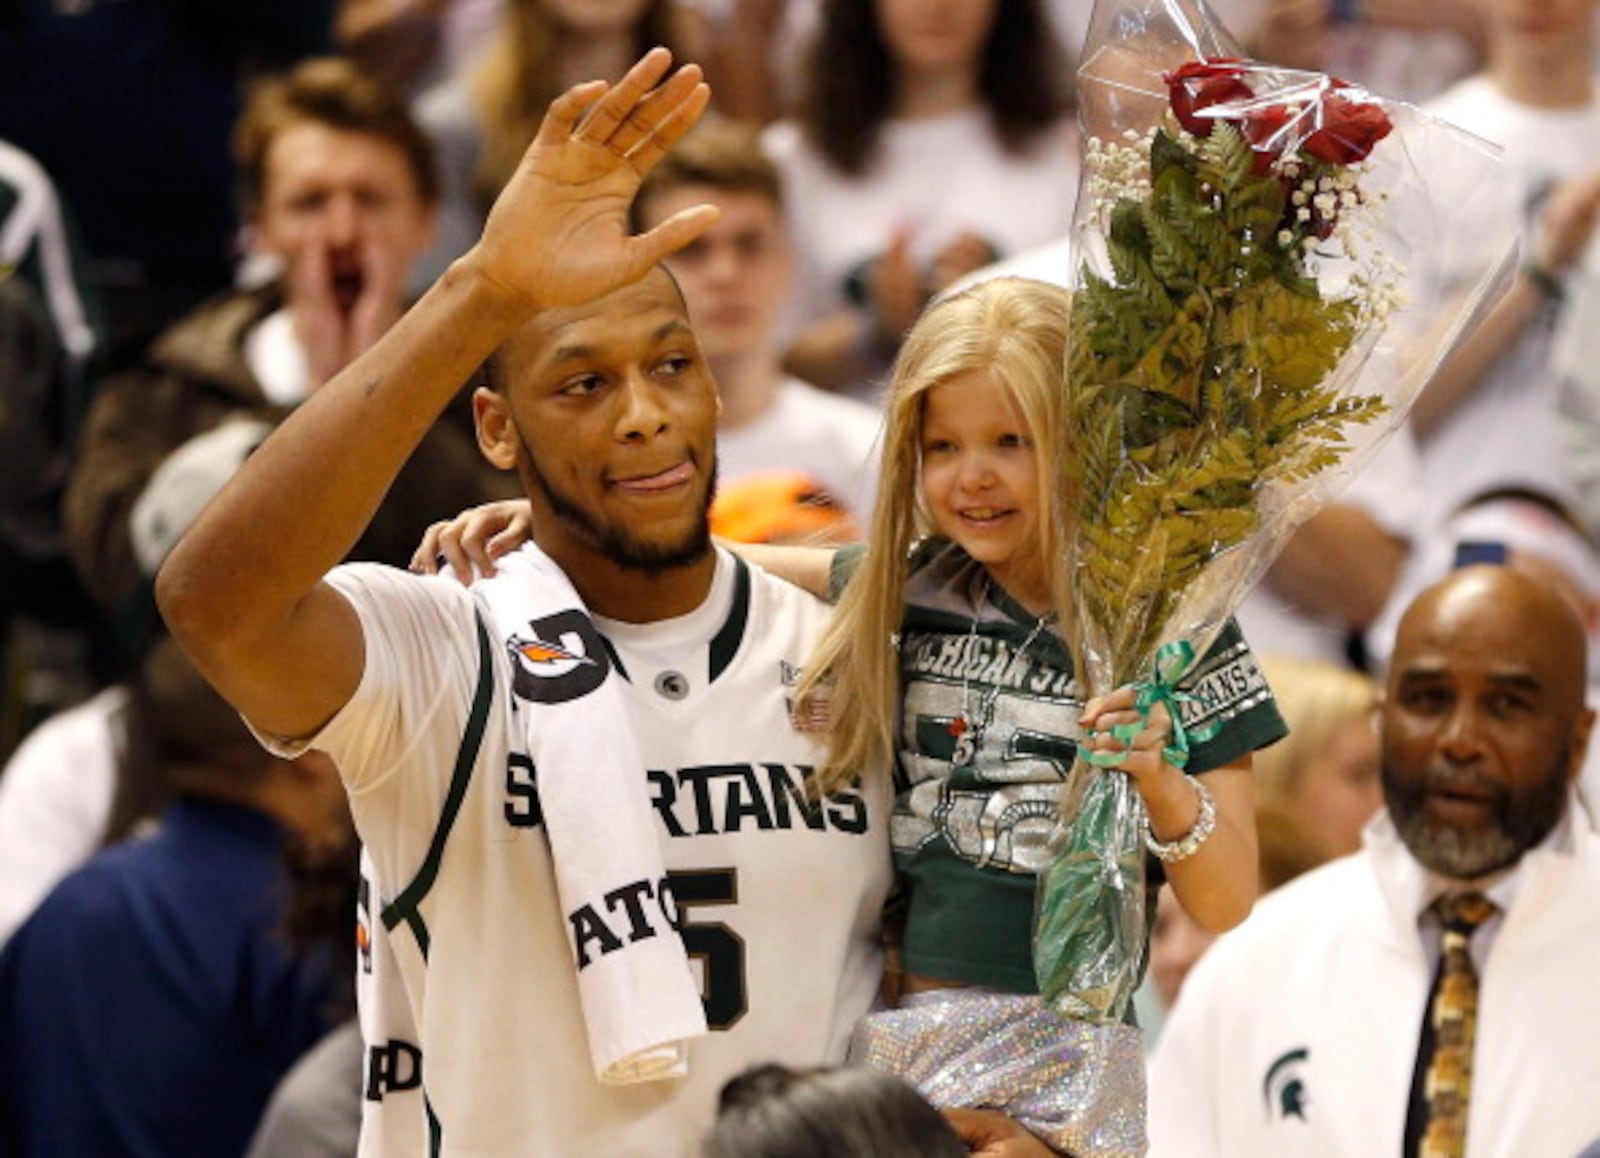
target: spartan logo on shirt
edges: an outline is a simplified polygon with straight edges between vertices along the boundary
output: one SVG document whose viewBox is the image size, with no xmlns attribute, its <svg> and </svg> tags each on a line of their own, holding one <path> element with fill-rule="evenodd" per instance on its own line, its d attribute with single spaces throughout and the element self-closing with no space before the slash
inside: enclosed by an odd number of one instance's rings
<svg viewBox="0 0 1600 1158">
<path fill-rule="evenodd" d="M 1297 1047 L 1282 1054 L 1267 1069 L 1262 1085 L 1262 1090 L 1268 1122 L 1285 1121 L 1292 1117 L 1308 1123 L 1307 1106 L 1309 1101 L 1301 1071 L 1309 1059 L 1309 1050 L 1305 1047 Z"/>
<path fill-rule="evenodd" d="M 506 645 L 513 661 L 513 690 L 518 697 L 531 702 L 553 704 L 579 699 L 601 686 L 609 674 L 610 666 L 603 640 L 588 617 L 580 611 L 569 609 L 529 622 L 529 638 L 513 633 Z"/>
</svg>

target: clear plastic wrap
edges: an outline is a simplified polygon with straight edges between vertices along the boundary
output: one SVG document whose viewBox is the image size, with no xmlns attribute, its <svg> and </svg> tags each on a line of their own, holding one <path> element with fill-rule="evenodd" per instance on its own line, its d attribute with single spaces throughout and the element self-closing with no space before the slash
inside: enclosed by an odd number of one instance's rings
<svg viewBox="0 0 1600 1158">
<path fill-rule="evenodd" d="M 1328 76 L 1249 61 L 1199 0 L 1098 0 L 1079 77 L 1085 156 L 1075 218 L 1072 332 L 1067 362 L 1067 445 L 1060 449 L 1070 502 L 1074 615 L 1069 630 L 1080 677 L 1091 695 L 1139 682 L 1145 703 L 1169 696 L 1188 657 L 1201 655 L 1298 525 L 1337 494 L 1400 423 L 1423 385 L 1504 288 L 1515 257 L 1515 217 L 1504 213 L 1506 182 L 1494 147 L 1451 125 Z M 1078 761 L 1039 896 L 1034 958 L 1043 996 L 1067 1017 L 1121 1020 L 1141 974 L 1147 927 L 1143 803 L 1127 776 Z M 1167 698 L 1180 721 L 1194 705 Z"/>
</svg>

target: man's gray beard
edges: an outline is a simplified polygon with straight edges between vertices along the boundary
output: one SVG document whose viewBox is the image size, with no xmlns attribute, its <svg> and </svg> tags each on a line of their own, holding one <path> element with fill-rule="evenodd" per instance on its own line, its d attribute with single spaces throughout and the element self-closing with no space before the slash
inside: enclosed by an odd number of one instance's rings
<svg viewBox="0 0 1600 1158">
<path fill-rule="evenodd" d="M 1497 810 L 1493 829 L 1466 834 L 1455 828 L 1429 821 L 1424 813 L 1423 786 L 1406 787 L 1395 784 L 1388 767 L 1383 770 L 1384 789 L 1390 816 L 1403 843 L 1421 865 L 1442 875 L 1461 880 L 1474 879 L 1513 865 L 1523 854 L 1543 841 L 1560 820 L 1566 808 L 1571 742 L 1561 745 L 1543 779 L 1518 791 L 1508 789 Z"/>
<path fill-rule="evenodd" d="M 1424 867 L 1447 877 L 1463 880 L 1475 879 L 1514 863 L 1525 850 L 1503 827 L 1469 835 L 1452 828 L 1433 825 L 1418 812 L 1404 816 L 1394 815 L 1397 832 L 1411 853 Z"/>
</svg>

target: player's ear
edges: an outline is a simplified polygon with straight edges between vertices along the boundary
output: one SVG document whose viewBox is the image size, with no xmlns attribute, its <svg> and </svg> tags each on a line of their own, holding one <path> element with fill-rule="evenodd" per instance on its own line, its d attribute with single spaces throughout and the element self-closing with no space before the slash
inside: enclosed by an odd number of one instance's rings
<svg viewBox="0 0 1600 1158">
<path fill-rule="evenodd" d="M 516 465 L 519 440 L 506 398 L 501 392 L 480 386 L 474 390 L 472 401 L 479 448 L 481 452 L 492 465 L 502 470 L 512 470 Z"/>
</svg>

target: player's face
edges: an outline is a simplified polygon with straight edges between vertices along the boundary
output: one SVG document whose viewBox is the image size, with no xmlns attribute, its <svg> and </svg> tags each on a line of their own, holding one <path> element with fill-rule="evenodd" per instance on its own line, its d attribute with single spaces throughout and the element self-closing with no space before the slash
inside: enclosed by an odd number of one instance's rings
<svg viewBox="0 0 1600 1158">
<path fill-rule="evenodd" d="M 1048 600 L 1040 551 L 1037 457 L 1030 430 L 1009 390 L 992 374 L 976 370 L 938 385 L 924 395 L 921 423 L 921 492 L 925 507 L 939 532 L 967 551 L 1014 597 L 1030 605 Z"/>
<path fill-rule="evenodd" d="M 684 185 L 652 196 L 642 215 L 644 225 L 654 227 L 678 211 L 700 204 L 714 204 L 722 213 L 717 223 L 666 262 L 683 292 L 697 336 L 708 359 L 720 367 L 726 360 L 762 355 L 771 349 L 774 331 L 791 286 L 792 259 L 781 211 L 773 201 L 757 192 L 725 190 L 703 185 Z"/>
<path fill-rule="evenodd" d="M 718 407 L 716 393 L 675 286 L 658 270 L 641 282 L 583 307 L 547 312 L 518 334 L 505 351 L 503 366 L 520 446 L 516 457 L 533 505 L 538 541 L 560 561 L 571 561 L 573 552 L 600 555 L 614 564 L 652 573 L 702 558 L 708 548 L 707 513 L 714 485 L 714 436 Z"/>
<path fill-rule="evenodd" d="M 380 276 L 398 297 L 413 263 L 433 241 L 434 211 L 423 199 L 406 154 L 396 145 L 369 134 L 344 130 L 314 121 L 303 121 L 284 128 L 271 141 L 265 157 L 262 196 L 254 218 L 258 248 L 284 260 L 292 268 L 287 284 L 296 285 L 292 271 L 316 246 L 323 252 L 336 301 L 347 311 L 359 297 L 369 278 Z"/>
</svg>

